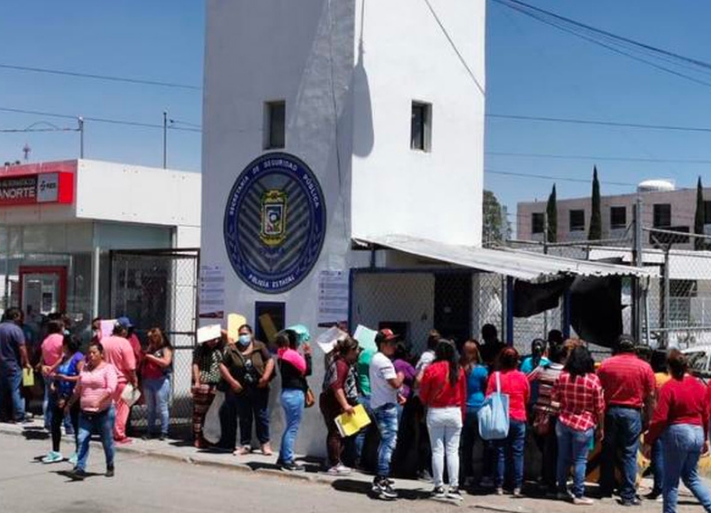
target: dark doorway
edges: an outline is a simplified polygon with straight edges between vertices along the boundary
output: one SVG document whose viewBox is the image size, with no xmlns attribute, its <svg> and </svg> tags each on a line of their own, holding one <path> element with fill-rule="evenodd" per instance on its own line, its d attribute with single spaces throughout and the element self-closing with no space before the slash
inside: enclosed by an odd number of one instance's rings
<svg viewBox="0 0 711 513">
<path fill-rule="evenodd" d="M 435 277 L 434 322 L 434 328 L 438 330 L 443 337 L 455 339 L 459 348 L 471 335 L 472 295 L 472 275 L 468 273 L 437 273 Z"/>
</svg>

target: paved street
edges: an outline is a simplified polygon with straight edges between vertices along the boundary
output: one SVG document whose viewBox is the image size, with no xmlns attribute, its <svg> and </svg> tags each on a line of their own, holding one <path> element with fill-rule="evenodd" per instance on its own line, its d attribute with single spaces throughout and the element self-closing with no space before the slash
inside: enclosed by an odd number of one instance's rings
<svg viewBox="0 0 711 513">
<path fill-rule="evenodd" d="M 318 482 L 282 477 L 275 474 L 225 467 L 196 465 L 149 455 L 138 450 L 122 451 L 118 454 L 115 478 L 104 478 L 103 454 L 98 446 L 93 447 L 88 471 L 97 473 L 83 482 L 71 482 L 60 473 L 70 468 L 66 463 L 43 465 L 36 460 L 46 452 L 48 440 L 29 440 L 17 435 L 0 433 L 0 513 L 25 513 L 39 511 L 46 513 L 93 513 L 224 512 L 243 511 L 273 513 L 294 510 L 297 503 L 299 512 L 337 511 L 341 513 L 370 511 L 369 513 L 399 511 L 435 513 L 453 510 L 453 504 L 436 502 L 426 499 L 429 484 L 414 482 L 398 482 L 403 498 L 395 503 L 374 501 L 367 497 L 368 478 L 364 476 Z M 508 497 L 481 497 L 467 496 L 461 507 L 473 510 L 525 513 L 545 510 L 549 513 L 564 513 L 582 509 L 565 503 L 530 499 L 515 500 Z M 661 504 L 647 502 L 638 512 L 661 512 Z M 678 511 L 699 511 L 696 503 L 685 497 L 686 504 Z M 607 502 L 604 506 L 605 511 L 630 511 Z M 589 511 L 600 511 L 603 505 L 599 503 Z"/>
</svg>

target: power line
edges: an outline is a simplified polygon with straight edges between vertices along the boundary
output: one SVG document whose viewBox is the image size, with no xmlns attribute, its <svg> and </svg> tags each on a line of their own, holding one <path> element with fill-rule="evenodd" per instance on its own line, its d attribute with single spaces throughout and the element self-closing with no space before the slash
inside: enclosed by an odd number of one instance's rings
<svg viewBox="0 0 711 513">
<path fill-rule="evenodd" d="M 0 129 L 0 133 L 22 133 L 45 132 L 75 132 L 80 130 L 77 128 L 27 128 L 23 129 Z"/>
<path fill-rule="evenodd" d="M 557 154 L 547 153 L 531 153 L 488 151 L 484 154 L 495 156 L 550 159 L 569 160 L 615 161 L 630 162 L 663 163 L 690 164 L 711 164 L 711 159 L 680 159 L 652 158 L 617 156 L 576 155 Z"/>
<path fill-rule="evenodd" d="M 624 56 L 649 65 L 660 70 L 711 88 L 711 84 L 692 76 L 632 54 L 629 50 L 640 52 L 652 58 L 686 68 L 690 68 L 697 72 L 708 73 L 711 69 L 711 63 L 706 62 L 684 56 L 680 54 L 649 45 L 590 26 L 525 3 L 518 0 L 493 0 L 496 2 L 518 12 L 548 25 Z M 627 51 L 618 47 L 627 48 Z"/>
<path fill-rule="evenodd" d="M 151 80 L 136 78 L 78 72 L 57 69 L 23 66 L 0 63 L 0 69 L 49 74 L 106 81 L 126 83 L 181 89 L 201 91 L 202 87 L 186 84 Z"/>
<path fill-rule="evenodd" d="M 435 20 L 462 64 L 471 78 L 482 95 L 486 96 L 485 90 L 481 85 L 456 45 L 431 4 L 429 0 L 424 0 L 427 6 Z"/>
<path fill-rule="evenodd" d="M 163 125 L 129 120 L 124 120 L 109 118 L 84 116 L 82 120 L 99 123 L 155 129 L 163 129 Z M 78 116 L 66 114 L 14 108 L 6 107 L 0 107 L 0 112 L 6 112 L 55 118 L 77 120 Z M 200 132 L 203 130 L 194 128 L 184 127 L 168 126 L 168 129 L 172 130 L 192 132 Z"/>
<path fill-rule="evenodd" d="M 522 177 L 567 182 L 583 183 L 590 184 L 592 183 L 592 179 L 575 178 L 569 178 L 557 176 L 541 174 L 500 171 L 489 169 L 485 169 L 485 173 L 508 176 Z M 638 184 L 634 183 L 620 182 L 600 181 L 600 185 L 605 185 L 625 187 L 637 187 Z"/>
<path fill-rule="evenodd" d="M 661 125 L 625 122 L 606 121 L 574 118 L 565 118 L 555 117 L 537 116 L 502 114 L 486 114 L 487 117 L 501 119 L 547 122 L 603 126 L 658 130 L 682 131 L 711 133 L 711 127 L 695 127 L 671 125 Z"/>
</svg>

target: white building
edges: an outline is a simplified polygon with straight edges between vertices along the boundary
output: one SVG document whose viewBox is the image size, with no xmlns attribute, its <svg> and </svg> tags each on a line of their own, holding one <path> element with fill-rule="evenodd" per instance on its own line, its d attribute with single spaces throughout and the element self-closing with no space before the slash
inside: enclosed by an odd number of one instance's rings
<svg viewBox="0 0 711 513">
<path fill-rule="evenodd" d="M 262 335 L 270 331 L 263 314 L 268 314 L 277 329 L 300 322 L 319 334 L 318 323 L 348 319 L 348 270 L 370 265 L 371 253 L 353 250 L 354 241 L 376 242 L 394 234 L 474 247 L 481 244 L 481 211 L 483 168 L 485 2 L 468 0 L 430 0 L 431 10 L 426 2 L 327 0 L 276 1 L 212 0 L 207 3 L 207 36 L 205 68 L 203 165 L 202 264 L 225 276 L 224 311 L 244 314 Z M 324 452 L 322 419 L 316 410 L 307 413 L 298 448 L 311 454 Z M 382 266 L 415 265 L 418 261 L 380 252 L 374 263 Z M 318 391 L 323 370 L 317 363 L 312 385 Z M 282 413 L 274 409 L 275 433 Z"/>
</svg>

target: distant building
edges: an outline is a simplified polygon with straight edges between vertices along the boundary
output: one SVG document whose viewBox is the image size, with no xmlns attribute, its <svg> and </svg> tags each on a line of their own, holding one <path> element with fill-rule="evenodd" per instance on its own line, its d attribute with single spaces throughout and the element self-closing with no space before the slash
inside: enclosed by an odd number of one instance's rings
<svg viewBox="0 0 711 513">
<path fill-rule="evenodd" d="M 602 239 L 622 239 L 628 236 L 631 240 L 632 232 L 628 230 L 633 221 L 635 204 L 638 196 L 642 198 L 642 222 L 644 226 L 675 231 L 682 233 L 693 233 L 696 210 L 696 189 L 675 189 L 673 183 L 661 180 L 651 180 L 640 183 L 637 193 L 601 197 Z M 590 197 L 557 200 L 557 242 L 573 242 L 587 239 L 590 226 L 592 202 Z M 517 239 L 522 240 L 544 241 L 546 201 L 522 202 L 517 205 Z M 711 188 L 704 190 L 704 196 L 709 199 L 704 202 L 704 209 L 706 233 L 711 233 Z M 683 236 L 675 237 L 675 249 L 693 249 L 693 239 Z M 650 247 L 654 245 L 649 234 L 644 234 L 644 245 Z"/>
</svg>

